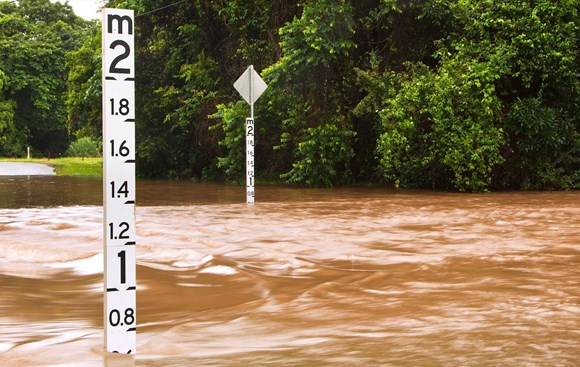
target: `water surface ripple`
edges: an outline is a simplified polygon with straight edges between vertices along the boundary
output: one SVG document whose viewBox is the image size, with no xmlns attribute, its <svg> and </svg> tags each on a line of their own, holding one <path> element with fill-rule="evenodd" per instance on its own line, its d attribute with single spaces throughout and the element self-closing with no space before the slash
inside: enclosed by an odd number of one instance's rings
<svg viewBox="0 0 580 367">
<path fill-rule="evenodd" d="M 256 206 L 244 205 L 243 188 L 220 185 L 150 182 L 138 184 L 140 199 L 137 210 L 138 238 L 138 356 L 128 361 L 103 356 L 102 347 L 102 210 L 98 203 L 83 206 L 50 204 L 39 207 L 9 205 L 0 210 L 0 363 L 3 367 L 38 366 L 506 366 L 577 366 L 580 355 L 580 193 L 506 193 L 473 195 L 421 192 L 405 193 L 372 189 L 310 190 L 267 187 L 259 188 Z M 179 192 L 173 200 L 162 193 Z"/>
</svg>

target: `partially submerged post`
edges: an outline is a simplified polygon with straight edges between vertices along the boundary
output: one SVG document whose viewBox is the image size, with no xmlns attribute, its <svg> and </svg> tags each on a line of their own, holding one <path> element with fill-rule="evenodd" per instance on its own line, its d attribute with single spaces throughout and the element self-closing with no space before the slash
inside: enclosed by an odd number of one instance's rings
<svg viewBox="0 0 580 367">
<path fill-rule="evenodd" d="M 255 142 L 254 138 L 255 134 L 254 107 L 255 101 L 260 97 L 267 87 L 267 85 L 261 78 L 258 73 L 254 70 L 253 65 L 250 65 L 234 84 L 235 88 L 250 106 L 250 118 L 246 118 L 246 199 L 248 204 L 253 204 L 255 199 L 255 192 L 254 188 L 255 174 L 254 146 Z"/>
<path fill-rule="evenodd" d="M 103 213 L 105 295 L 104 308 L 105 344 L 107 352 L 126 354 L 134 354 L 136 350 L 136 248 L 135 209 L 135 109 L 134 18 L 134 10 L 114 9 L 107 9 L 102 10 L 103 98 Z"/>
</svg>

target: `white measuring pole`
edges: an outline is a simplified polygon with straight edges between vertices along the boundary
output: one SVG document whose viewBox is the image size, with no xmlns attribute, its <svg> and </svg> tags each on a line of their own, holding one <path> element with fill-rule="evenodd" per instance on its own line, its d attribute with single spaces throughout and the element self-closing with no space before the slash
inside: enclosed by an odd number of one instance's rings
<svg viewBox="0 0 580 367">
<path fill-rule="evenodd" d="M 249 82 L 250 118 L 246 118 L 246 200 L 247 204 L 254 204 L 255 200 L 254 177 L 254 142 L 255 144 L 254 135 L 255 128 L 254 121 L 254 117 L 253 78 L 254 70 L 253 65 L 249 66 L 250 71 L 248 74 Z"/>
<path fill-rule="evenodd" d="M 253 116 L 246 119 L 246 198 L 247 204 L 254 204 L 255 195 L 254 184 L 254 131 L 255 129 Z"/>
<path fill-rule="evenodd" d="M 104 311 L 105 345 L 106 351 L 111 353 L 132 354 L 136 353 L 136 267 L 135 192 L 135 114 L 134 15 L 132 10 L 104 8 L 102 12 L 103 138 L 103 205 L 104 263 Z"/>
</svg>

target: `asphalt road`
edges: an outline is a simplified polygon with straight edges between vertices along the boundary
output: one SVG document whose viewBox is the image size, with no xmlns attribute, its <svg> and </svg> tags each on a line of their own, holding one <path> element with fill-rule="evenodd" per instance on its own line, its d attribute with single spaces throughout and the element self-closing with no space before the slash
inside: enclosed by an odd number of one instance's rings
<svg viewBox="0 0 580 367">
<path fill-rule="evenodd" d="M 54 168 L 47 165 L 37 163 L 19 162 L 0 162 L 0 176 L 21 176 L 44 175 L 55 175 Z"/>
</svg>

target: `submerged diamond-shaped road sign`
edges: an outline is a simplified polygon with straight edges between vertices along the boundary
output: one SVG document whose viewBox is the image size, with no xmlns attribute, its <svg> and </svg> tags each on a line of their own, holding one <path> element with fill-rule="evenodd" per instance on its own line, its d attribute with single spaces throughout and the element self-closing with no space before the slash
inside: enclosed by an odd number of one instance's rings
<svg viewBox="0 0 580 367">
<path fill-rule="evenodd" d="M 249 66 L 246 70 L 238 79 L 234 84 L 234 87 L 246 101 L 248 104 L 252 105 L 262 94 L 266 89 L 267 85 L 262 79 L 259 75 L 254 69 L 253 66 Z"/>
</svg>

